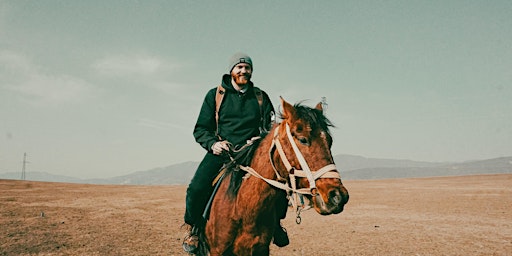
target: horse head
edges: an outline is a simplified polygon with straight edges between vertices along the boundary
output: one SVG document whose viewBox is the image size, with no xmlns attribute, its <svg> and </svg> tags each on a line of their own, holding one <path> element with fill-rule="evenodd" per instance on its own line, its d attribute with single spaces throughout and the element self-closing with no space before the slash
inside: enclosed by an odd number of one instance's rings
<svg viewBox="0 0 512 256">
<path fill-rule="evenodd" d="M 348 202 L 349 196 L 347 189 L 343 186 L 341 178 L 335 165 L 331 151 L 333 140 L 329 131 L 329 127 L 333 124 L 324 116 L 321 102 L 314 109 L 300 104 L 291 105 L 282 98 L 281 99 L 282 111 L 281 116 L 283 120 L 276 129 L 274 135 L 274 142 L 279 153 L 275 153 L 273 157 L 274 165 L 279 166 L 281 171 L 280 176 L 287 178 L 289 183 L 300 193 L 307 197 L 316 211 L 323 215 L 336 214 L 342 212 L 345 204 Z M 287 171 L 282 172 L 283 169 Z"/>
</svg>

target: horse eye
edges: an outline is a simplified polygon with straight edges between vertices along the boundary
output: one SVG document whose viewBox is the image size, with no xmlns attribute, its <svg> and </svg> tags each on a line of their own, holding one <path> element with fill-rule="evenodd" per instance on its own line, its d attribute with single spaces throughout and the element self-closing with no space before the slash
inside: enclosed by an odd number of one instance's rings
<svg viewBox="0 0 512 256">
<path fill-rule="evenodd" d="M 304 138 L 300 138 L 298 139 L 300 143 L 304 145 L 309 146 L 309 142 L 307 138 L 303 137 Z"/>
</svg>

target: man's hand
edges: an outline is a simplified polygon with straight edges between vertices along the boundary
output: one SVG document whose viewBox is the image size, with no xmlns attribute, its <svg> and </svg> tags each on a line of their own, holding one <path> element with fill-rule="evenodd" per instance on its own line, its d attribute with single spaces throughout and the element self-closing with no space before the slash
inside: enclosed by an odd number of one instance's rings
<svg viewBox="0 0 512 256">
<path fill-rule="evenodd" d="M 213 154 L 218 155 L 220 155 L 221 154 L 223 150 L 229 151 L 229 145 L 228 147 L 229 142 L 227 141 L 221 141 L 214 143 L 211 148 L 213 152 Z"/>
</svg>

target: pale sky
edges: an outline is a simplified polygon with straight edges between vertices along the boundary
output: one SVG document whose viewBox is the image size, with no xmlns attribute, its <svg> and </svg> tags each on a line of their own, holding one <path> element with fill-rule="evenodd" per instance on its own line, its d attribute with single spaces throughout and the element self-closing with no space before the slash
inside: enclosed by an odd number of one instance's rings
<svg viewBox="0 0 512 256">
<path fill-rule="evenodd" d="M 24 152 L 28 155 L 27 171 L 40 171 L 83 178 L 106 178 L 188 161 L 200 161 L 205 151 L 194 140 L 192 132 L 205 92 L 219 83 L 227 68 L 229 56 L 239 51 L 249 54 L 254 62 L 253 82 L 268 93 L 278 109 L 280 95 L 293 104 L 306 99 L 305 104 L 313 106 L 327 96 L 327 115 L 336 126 L 332 131 L 334 137 L 333 154 L 348 154 L 379 158 L 393 158 L 423 161 L 462 161 L 512 156 L 512 7 L 512 1 L 446 1 L 150 1 L 46 1 L 0 0 L 0 172 L 21 171 Z"/>
</svg>

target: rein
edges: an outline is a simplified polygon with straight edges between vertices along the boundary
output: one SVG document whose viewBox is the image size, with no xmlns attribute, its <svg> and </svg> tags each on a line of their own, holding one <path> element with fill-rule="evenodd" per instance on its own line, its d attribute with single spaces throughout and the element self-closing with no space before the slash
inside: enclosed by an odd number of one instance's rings
<svg viewBox="0 0 512 256">
<path fill-rule="evenodd" d="M 252 168 L 248 166 L 240 166 L 240 168 L 249 174 L 259 178 L 271 185 L 275 187 L 286 191 L 288 194 L 293 193 L 294 196 L 289 198 L 295 210 L 297 216 L 296 223 L 300 225 L 301 219 L 300 214 L 302 210 L 298 205 L 298 197 L 305 194 L 312 195 L 319 205 L 326 205 L 320 194 L 317 191 L 315 181 L 320 178 L 337 178 L 341 180 L 341 177 L 337 171 L 335 164 L 329 164 L 315 171 L 312 172 L 303 155 L 300 151 L 292 136 L 288 123 L 286 123 L 286 129 L 287 137 L 293 149 L 302 170 L 292 167 L 283 149 L 278 137 L 279 133 L 278 130 L 279 126 L 275 127 L 274 134 L 271 146 L 269 150 L 270 161 L 278 180 L 268 179 L 262 176 Z M 282 162 L 289 174 L 290 182 L 280 176 L 273 160 L 273 154 L 275 149 L 277 149 Z M 303 188 L 297 189 L 296 184 L 296 177 L 300 177 L 307 178 L 309 182 L 309 188 Z"/>
</svg>

